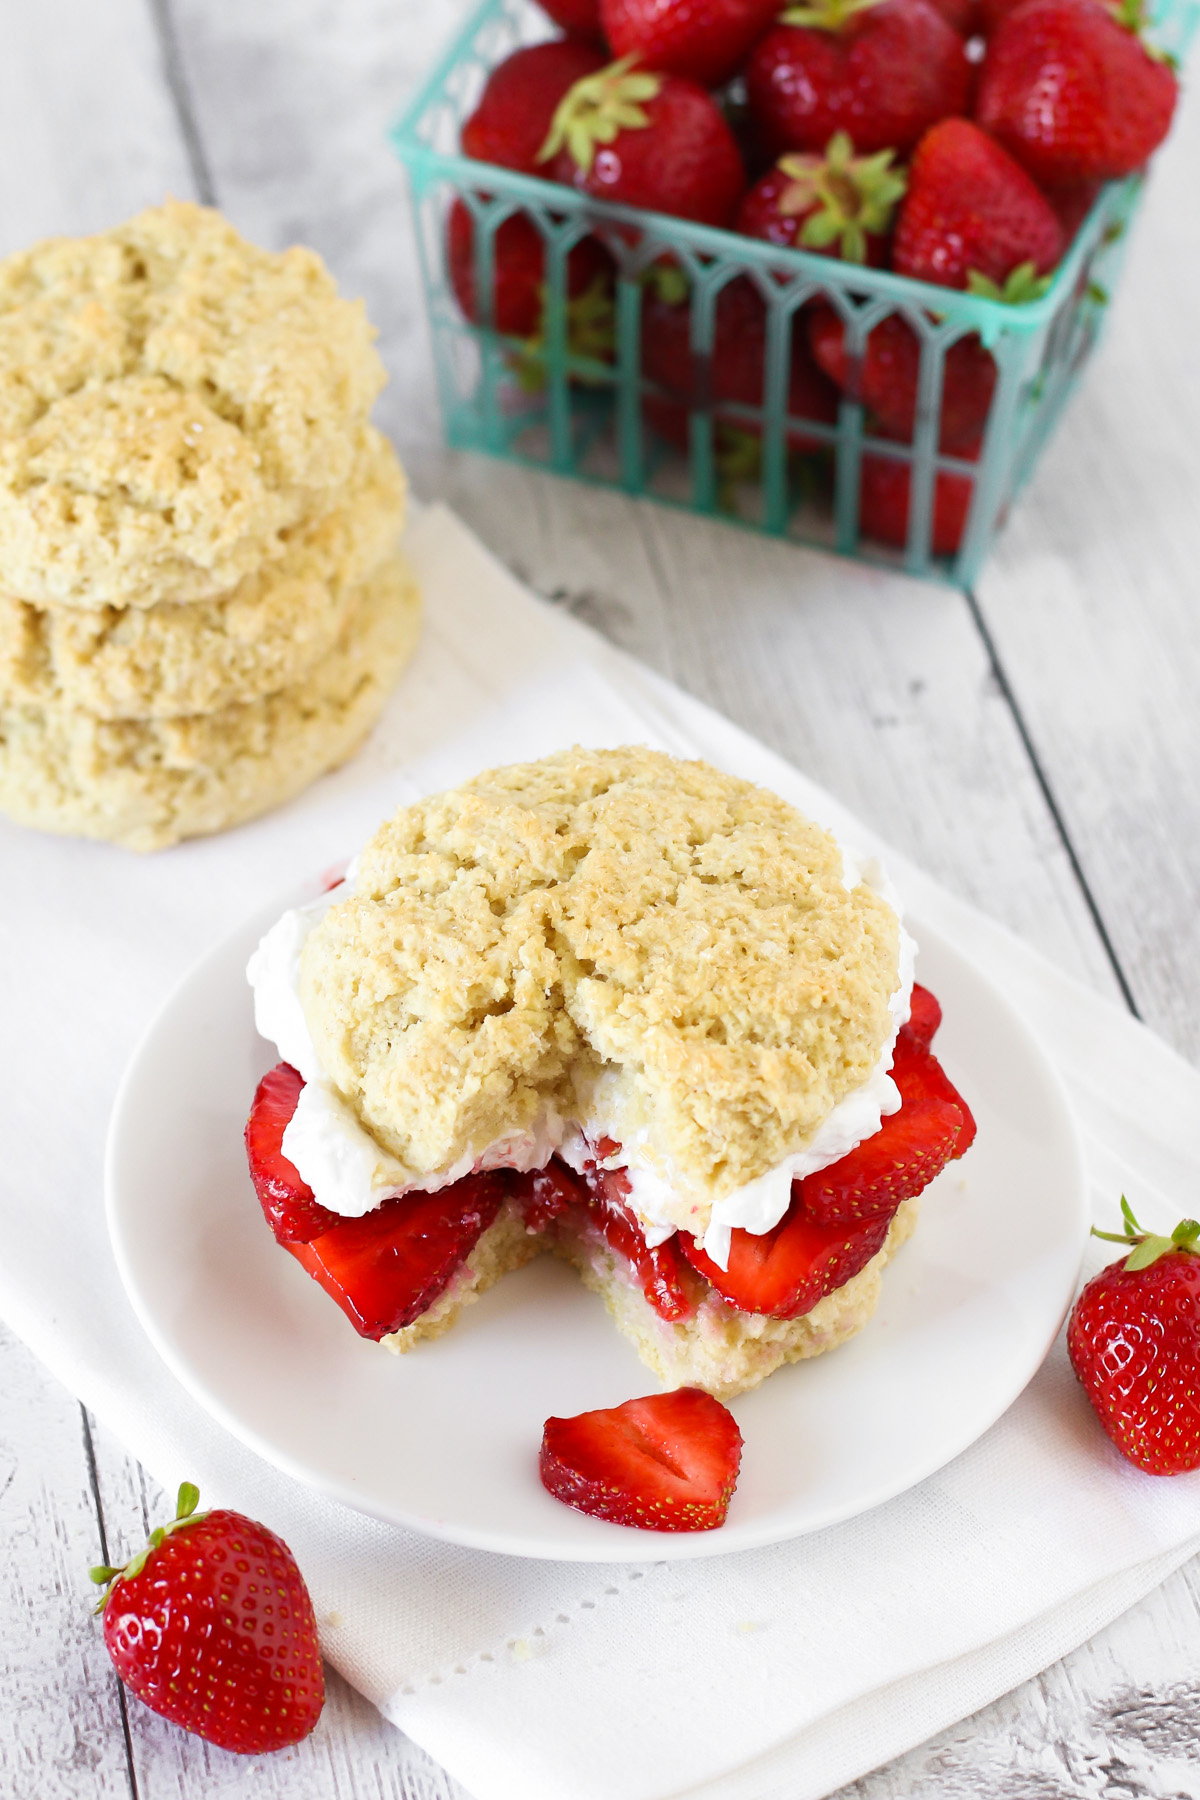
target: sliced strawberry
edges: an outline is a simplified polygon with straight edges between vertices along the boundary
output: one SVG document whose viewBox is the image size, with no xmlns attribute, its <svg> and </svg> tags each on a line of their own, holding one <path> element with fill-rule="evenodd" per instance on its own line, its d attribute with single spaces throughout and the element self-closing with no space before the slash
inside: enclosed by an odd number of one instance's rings
<svg viewBox="0 0 1200 1800">
<path fill-rule="evenodd" d="M 587 1208 L 588 1190 L 584 1180 L 556 1156 L 544 1167 L 516 1177 L 516 1190 L 520 1195 L 523 1215 L 528 1229 L 537 1232 L 545 1231 L 574 1208 Z"/>
<path fill-rule="evenodd" d="M 678 1235 L 653 1248 L 648 1247 L 638 1220 L 626 1201 L 631 1187 L 624 1171 L 593 1169 L 588 1171 L 588 1213 L 609 1244 L 633 1266 L 641 1281 L 643 1293 L 660 1317 L 671 1323 L 692 1316 L 696 1305 L 687 1287 L 686 1266 L 680 1254 Z"/>
<path fill-rule="evenodd" d="M 943 1015 L 940 1004 L 933 994 L 919 983 L 914 983 L 911 994 L 909 1019 L 903 1029 L 915 1043 L 927 1051 L 941 1024 Z"/>
<path fill-rule="evenodd" d="M 406 1195 L 386 1202 L 361 1218 L 345 1218 L 311 1242 L 285 1246 L 343 1309 L 361 1336 L 377 1339 L 411 1324 L 437 1299 L 483 1232 L 493 1221 L 508 1190 L 508 1176 L 503 1170 L 473 1174 L 435 1193 Z"/>
<path fill-rule="evenodd" d="M 312 1190 L 282 1151 L 282 1138 L 295 1110 L 304 1083 L 296 1069 L 281 1062 L 258 1083 L 244 1134 L 250 1175 L 264 1214 L 279 1243 L 308 1242 L 339 1222 L 339 1216 L 317 1203 Z"/>
<path fill-rule="evenodd" d="M 896 1048 L 892 1074 L 902 1096 L 902 1109 L 883 1120 L 880 1130 L 839 1161 L 805 1178 L 798 1186 L 806 1214 L 830 1226 L 890 1216 L 903 1201 L 920 1193 L 948 1162 L 962 1153 L 974 1136 L 974 1123 L 966 1106 L 934 1057 L 902 1032 Z"/>
<path fill-rule="evenodd" d="M 740 1466 L 742 1438 L 734 1418 L 724 1406 L 699 1388 L 683 1388 L 567 1418 L 550 1418 L 545 1423 L 539 1466 L 542 1483 L 554 1497 L 583 1512 L 619 1524 L 660 1531 L 712 1530 L 724 1522 Z"/>
<path fill-rule="evenodd" d="M 847 1283 L 882 1247 L 891 1220 L 888 1214 L 849 1223 L 829 1224 L 817 1222 L 796 1198 L 784 1218 L 770 1233 L 754 1234 L 739 1228 L 733 1229 L 728 1268 L 723 1271 L 686 1232 L 678 1234 L 681 1247 L 690 1262 L 729 1303 L 740 1310 L 787 1319 L 809 1313 L 822 1297 Z"/>
</svg>

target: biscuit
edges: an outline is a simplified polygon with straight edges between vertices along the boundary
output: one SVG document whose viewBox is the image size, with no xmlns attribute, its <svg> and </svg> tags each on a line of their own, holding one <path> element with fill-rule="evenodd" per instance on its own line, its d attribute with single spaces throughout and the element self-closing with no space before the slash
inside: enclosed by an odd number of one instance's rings
<svg viewBox="0 0 1200 1800">
<path fill-rule="evenodd" d="M 284 551 L 283 531 L 307 514 L 326 509 L 351 477 L 357 435 L 385 379 L 362 305 L 342 299 L 318 255 L 301 247 L 273 254 L 248 243 L 214 210 L 171 201 L 93 238 L 47 240 L 0 262 L 0 562 L 8 592 L 40 604 L 120 606 L 209 598 Z"/>
<path fill-rule="evenodd" d="M 899 920 L 869 885 L 845 887 L 843 853 L 833 837 L 771 793 L 709 767 L 638 748 L 570 752 L 495 771 L 399 811 L 364 848 L 353 894 L 331 907 L 305 943 L 300 991 L 322 1069 L 409 1181 L 440 1171 L 546 1114 L 602 1121 L 609 1136 L 628 1145 L 698 1212 L 808 1144 L 838 1102 L 868 1079 L 894 1029 L 888 1002 L 899 985 Z"/>
<path fill-rule="evenodd" d="M 52 831 L 111 840 L 136 850 L 151 850 L 238 824 L 283 803 L 352 754 L 377 718 L 398 673 L 416 647 L 420 608 L 418 591 L 401 558 L 385 563 L 365 584 L 337 643 L 305 681 L 262 699 L 207 714 L 168 720 L 108 722 L 66 708 L 0 706 L 0 809 L 20 823 Z"/>
<path fill-rule="evenodd" d="M 0 595 L 0 703 L 75 708 L 101 719 L 153 719 L 211 712 L 297 684 L 337 640 L 363 580 L 395 550 L 404 514 L 404 478 L 390 445 L 378 432 L 366 427 L 354 479 L 334 510 L 288 529 L 283 556 L 260 567 L 225 595 L 209 601 L 136 608 L 39 607 Z"/>
</svg>

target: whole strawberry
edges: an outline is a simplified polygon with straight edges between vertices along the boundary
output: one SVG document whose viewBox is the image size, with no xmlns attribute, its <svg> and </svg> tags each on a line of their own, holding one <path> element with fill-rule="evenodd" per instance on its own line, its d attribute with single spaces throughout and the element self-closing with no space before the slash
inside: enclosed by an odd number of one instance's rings
<svg viewBox="0 0 1200 1800">
<path fill-rule="evenodd" d="M 1050 204 L 1022 168 L 979 127 L 966 119 L 946 119 L 932 128 L 920 142 L 910 164 L 908 189 L 897 221 L 893 249 L 894 271 L 951 288 L 965 288 L 1016 303 L 1035 298 L 1064 251 L 1063 231 Z"/>
<path fill-rule="evenodd" d="M 599 14 L 599 0 L 539 0 L 542 10 L 565 30 L 587 37 L 602 45 L 604 40 Z"/>
<path fill-rule="evenodd" d="M 754 43 L 779 12 L 779 0 L 600 0 L 600 18 L 606 38 L 616 56 L 635 54 L 649 67 L 688 78 L 708 88 L 722 84 L 736 73 Z"/>
<path fill-rule="evenodd" d="M 1106 1432 L 1126 1458 L 1148 1473 L 1166 1476 L 1200 1468 L 1200 1222 L 1184 1219 L 1169 1238 L 1144 1232 L 1122 1196 L 1125 1236 L 1095 1231 L 1095 1236 L 1129 1245 L 1131 1254 L 1109 1265 L 1082 1289 L 1068 1321 L 1067 1344 L 1071 1363 Z"/>
<path fill-rule="evenodd" d="M 1029 0 L 1002 20 L 990 42 L 978 93 L 977 118 L 1042 185 L 1057 187 L 1120 177 L 1142 166 L 1167 135 L 1177 98 L 1178 82 L 1170 64 L 1149 50 L 1139 35 L 1144 19 L 1142 0 L 1123 0 L 1111 9 L 1096 0 Z"/>
<path fill-rule="evenodd" d="M 858 156 L 847 133 L 837 132 L 821 155 L 795 151 L 784 156 L 746 192 L 738 211 L 736 230 L 777 244 L 837 256 L 843 260 L 880 267 L 886 263 L 888 233 L 895 207 L 905 191 L 905 174 L 892 168 L 893 152 L 887 149 L 870 156 Z"/>
<path fill-rule="evenodd" d="M 603 67 L 606 59 L 600 49 L 577 38 L 565 38 L 520 48 L 493 68 L 474 111 L 461 128 L 461 146 L 467 156 L 530 174 L 542 173 L 537 158 L 562 97 L 578 79 Z"/>
<path fill-rule="evenodd" d="M 746 183 L 741 156 L 731 130 L 710 94 L 690 80 L 635 67 L 631 58 L 623 58 L 575 83 L 561 102 L 538 160 L 546 174 L 598 198 L 663 212 L 718 226 L 730 224 Z"/>
<path fill-rule="evenodd" d="M 198 1491 L 186 1481 L 180 1488 L 175 1520 L 153 1531 L 148 1548 L 122 1568 L 93 1568 L 92 1579 L 107 1589 L 101 1605 L 105 1643 L 121 1680 L 154 1711 L 222 1748 L 241 1754 L 258 1754 L 296 1744 L 313 1730 L 324 1704 L 324 1678 L 311 1599 L 292 1554 L 276 1535 L 238 1513 L 223 1509 L 197 1514 Z"/>
<path fill-rule="evenodd" d="M 496 228 L 492 242 L 492 328 L 506 336 L 540 340 L 544 332 L 547 290 L 545 241 L 532 219 L 525 213 L 513 213 Z M 567 256 L 566 281 L 569 344 L 574 354 L 597 354 L 597 346 L 590 343 L 592 325 L 599 324 L 601 340 L 611 342 L 613 264 L 607 249 L 592 235 L 580 240 Z M 482 323 L 485 311 L 476 290 L 475 222 L 464 200 L 456 198 L 448 215 L 446 241 L 447 265 L 453 292 L 465 316 L 474 323 Z"/>
<path fill-rule="evenodd" d="M 911 468 L 907 462 L 865 452 L 861 463 L 859 506 L 860 529 L 865 536 L 897 548 L 905 548 L 908 542 L 912 488 Z M 936 556 L 954 557 L 960 548 L 974 492 L 974 481 L 962 475 L 940 470 L 936 476 L 930 547 Z M 963 460 L 978 460 L 979 442 L 955 452 Z"/>
<path fill-rule="evenodd" d="M 967 110 L 973 77 L 963 40 L 927 0 L 812 0 L 811 4 L 789 8 L 756 44 L 746 67 L 747 100 L 770 152 L 823 150 L 835 132 L 846 131 L 860 154 L 890 149 L 904 154 L 935 121 Z"/>
<path fill-rule="evenodd" d="M 856 359 L 846 352 L 846 323 L 832 306 L 820 303 L 811 310 L 808 320 L 809 338 L 817 364 L 842 390 L 869 408 L 884 435 L 905 442 L 911 441 L 917 418 L 922 346 L 916 331 L 901 314 L 890 314 L 868 336 L 862 353 Z M 944 354 L 939 424 L 939 450 L 955 454 L 981 439 L 996 383 L 996 363 L 975 333 L 951 343 Z"/>
</svg>

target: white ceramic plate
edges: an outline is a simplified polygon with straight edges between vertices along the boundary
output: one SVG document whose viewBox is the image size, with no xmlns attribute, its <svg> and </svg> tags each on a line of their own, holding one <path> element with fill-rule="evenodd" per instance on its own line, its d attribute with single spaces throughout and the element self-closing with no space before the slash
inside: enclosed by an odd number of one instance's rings
<svg viewBox="0 0 1200 1800">
<path fill-rule="evenodd" d="M 353 1507 L 469 1546 L 534 1557 L 593 1561 L 707 1556 L 784 1540 L 859 1514 L 908 1489 L 958 1455 L 998 1418 L 1031 1379 L 1056 1335 L 1075 1287 L 1086 1229 L 1082 1164 L 1072 1121 L 1057 1078 L 1031 1035 L 995 989 L 932 932 L 916 925 L 920 978 L 941 998 L 946 1018 L 935 1048 L 979 1120 L 977 1144 L 925 1192 L 918 1232 L 886 1272 L 880 1310 L 865 1331 L 833 1354 L 782 1370 L 731 1406 L 745 1439 L 741 1476 L 725 1527 L 709 1534 L 648 1534 L 595 1521 L 552 1500 L 537 1478 L 542 1422 L 652 1391 L 658 1384 L 568 1267 L 548 1257 L 503 1280 L 441 1337 L 398 1359 L 356 1335 L 340 1311 L 268 1232 L 246 1171 L 241 1133 L 255 1085 L 275 1056 L 255 1032 L 244 966 L 257 940 L 286 904 L 275 903 L 210 952 L 171 995 L 132 1059 L 115 1104 L 107 1151 L 107 1204 L 112 1243 L 129 1296 L 152 1342 L 184 1385 L 229 1431 L 282 1470 Z"/>
</svg>

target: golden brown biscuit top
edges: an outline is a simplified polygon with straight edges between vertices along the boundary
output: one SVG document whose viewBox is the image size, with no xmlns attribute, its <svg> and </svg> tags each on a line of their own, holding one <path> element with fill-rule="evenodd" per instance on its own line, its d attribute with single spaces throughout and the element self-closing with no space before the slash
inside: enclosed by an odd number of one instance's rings
<svg viewBox="0 0 1200 1800">
<path fill-rule="evenodd" d="M 361 856 L 353 895 L 333 906 L 309 937 L 303 958 L 301 995 L 324 1070 L 371 1132 L 414 1177 L 430 1174 L 553 1111 L 585 1121 L 600 1073 L 608 1128 L 679 1189 L 711 1204 L 808 1143 L 840 1099 L 867 1081 L 893 1028 L 888 1003 L 899 984 L 899 921 L 872 887 L 845 888 L 842 851 L 832 836 L 773 794 L 707 766 L 639 748 L 565 752 L 538 762 L 490 771 L 456 789 L 402 809 L 376 833 Z"/>
<path fill-rule="evenodd" d="M 273 549 L 273 536 L 350 475 L 357 434 L 385 378 L 361 304 L 343 300 L 318 255 L 300 247 L 275 254 L 248 243 L 216 211 L 171 201 L 93 238 L 47 240 L 0 262 L 0 555 L 8 590 L 32 601 L 119 605 L 212 592 L 237 580 Z"/>
</svg>

